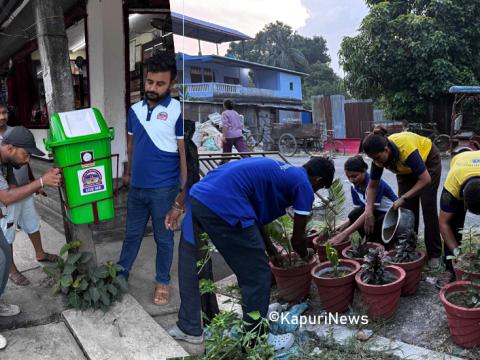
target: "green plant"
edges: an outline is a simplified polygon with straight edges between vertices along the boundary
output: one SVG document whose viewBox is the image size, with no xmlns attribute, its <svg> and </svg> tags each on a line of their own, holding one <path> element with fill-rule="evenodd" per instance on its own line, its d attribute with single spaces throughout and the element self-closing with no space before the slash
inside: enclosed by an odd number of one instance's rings
<svg viewBox="0 0 480 360">
<path fill-rule="evenodd" d="M 368 247 L 366 245 L 366 238 L 361 236 L 358 231 L 355 231 L 351 236 L 350 241 L 351 239 L 351 248 L 349 252 L 352 257 L 355 258 L 362 258 L 366 255 L 368 251 Z"/>
<path fill-rule="evenodd" d="M 109 261 L 105 265 L 95 266 L 92 261 L 93 255 L 89 252 L 78 252 L 81 242 L 77 240 L 66 244 L 62 248 L 59 255 L 62 256 L 68 252 L 67 260 L 60 257 L 55 265 L 48 266 L 44 267 L 45 273 L 55 281 L 51 291 L 55 294 L 61 293 L 66 296 L 68 305 L 74 308 L 84 310 L 91 308 L 107 311 L 112 304 L 117 300 L 121 299 L 123 293 L 127 291 L 127 281 L 122 277 L 116 275 L 123 269 L 119 265 Z"/>
<path fill-rule="evenodd" d="M 328 241 L 326 245 L 326 256 L 332 267 L 334 276 L 338 276 L 339 275 L 338 268 L 339 263 L 337 250 L 333 247 L 331 245 L 329 241 Z"/>
<path fill-rule="evenodd" d="M 453 255 L 446 256 L 448 260 L 455 260 L 457 266 L 468 272 L 476 273 L 480 272 L 480 234 L 477 226 L 473 226 L 462 230 L 463 239 L 461 244 L 455 249 Z M 463 276 L 468 278 L 469 274 L 467 273 Z"/>
<path fill-rule="evenodd" d="M 389 283 L 386 273 L 385 269 L 385 265 L 383 255 L 383 250 L 377 248 L 375 249 L 369 249 L 369 252 L 365 255 L 363 264 L 361 268 L 361 277 L 364 282 L 368 284 L 376 285 L 380 285 L 384 284 Z"/>
<path fill-rule="evenodd" d="M 409 230 L 402 234 L 398 236 L 398 244 L 395 249 L 396 251 L 395 256 L 391 260 L 395 263 L 405 263 L 414 261 L 418 258 L 417 245 L 417 236 L 413 229 L 409 229 Z"/>
<path fill-rule="evenodd" d="M 267 234 L 271 240 L 276 246 L 280 248 L 282 254 L 286 254 L 286 259 L 288 262 L 288 266 L 292 265 L 295 258 L 294 252 L 293 248 L 291 244 L 291 235 L 293 231 L 293 221 L 292 217 L 287 214 L 287 215 L 282 216 L 270 223 L 265 226 L 265 230 Z"/>
<path fill-rule="evenodd" d="M 323 224 L 322 233 L 327 235 L 327 238 L 331 238 L 335 231 L 337 223 L 341 218 L 344 212 L 344 207 L 346 199 L 345 192 L 341 180 L 337 178 L 333 182 L 328 191 L 328 196 L 321 198 L 323 204 L 321 208 Z"/>
</svg>

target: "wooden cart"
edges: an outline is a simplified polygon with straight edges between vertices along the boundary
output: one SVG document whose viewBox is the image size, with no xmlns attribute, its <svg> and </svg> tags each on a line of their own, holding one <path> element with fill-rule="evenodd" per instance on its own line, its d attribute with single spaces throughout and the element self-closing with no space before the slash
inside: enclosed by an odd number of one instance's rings
<svg viewBox="0 0 480 360">
<path fill-rule="evenodd" d="M 337 154 L 345 154 L 345 145 L 340 141 L 334 139 L 333 130 L 328 130 L 325 132 L 319 124 L 285 123 L 274 123 L 272 127 L 271 135 L 272 141 L 277 146 L 280 153 L 285 156 L 293 156 L 297 151 L 302 150 L 308 155 L 317 153 L 328 152 L 330 156 Z"/>
</svg>

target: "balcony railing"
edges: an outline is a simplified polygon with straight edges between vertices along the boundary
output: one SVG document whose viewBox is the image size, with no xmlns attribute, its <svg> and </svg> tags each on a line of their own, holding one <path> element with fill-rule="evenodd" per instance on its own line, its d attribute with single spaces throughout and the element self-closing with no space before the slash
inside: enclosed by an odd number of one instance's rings
<svg viewBox="0 0 480 360">
<path fill-rule="evenodd" d="M 201 83 L 185 84 L 187 96 L 193 98 L 202 98 L 220 96 L 245 96 L 268 97 L 285 97 L 284 95 L 280 95 L 280 92 L 276 90 L 245 87 L 237 85 L 222 83 L 216 83 L 211 82 L 207 83 Z M 178 86 L 182 89 L 182 85 Z"/>
</svg>

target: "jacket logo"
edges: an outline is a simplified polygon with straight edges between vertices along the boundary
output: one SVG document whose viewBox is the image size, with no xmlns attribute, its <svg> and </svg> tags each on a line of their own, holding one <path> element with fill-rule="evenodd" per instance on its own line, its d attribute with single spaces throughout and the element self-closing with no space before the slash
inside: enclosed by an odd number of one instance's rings
<svg viewBox="0 0 480 360">
<path fill-rule="evenodd" d="M 158 112 L 157 119 L 159 120 L 166 121 L 168 118 L 168 113 L 166 112 L 160 112 L 159 114 Z"/>
</svg>

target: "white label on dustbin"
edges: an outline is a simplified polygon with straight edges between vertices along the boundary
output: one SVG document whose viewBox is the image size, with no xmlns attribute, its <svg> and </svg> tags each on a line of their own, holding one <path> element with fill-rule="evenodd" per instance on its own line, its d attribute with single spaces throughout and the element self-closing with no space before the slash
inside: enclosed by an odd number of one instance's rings
<svg viewBox="0 0 480 360">
<path fill-rule="evenodd" d="M 106 191 L 105 178 L 105 173 L 104 166 L 99 166 L 77 171 L 80 188 L 80 192 L 82 196 L 100 192 Z"/>
<path fill-rule="evenodd" d="M 101 132 L 100 128 L 96 119 L 95 114 L 91 108 L 87 108 L 89 109 L 85 109 L 67 112 L 59 113 L 59 115 L 66 137 L 75 137 L 99 133 Z"/>
</svg>

